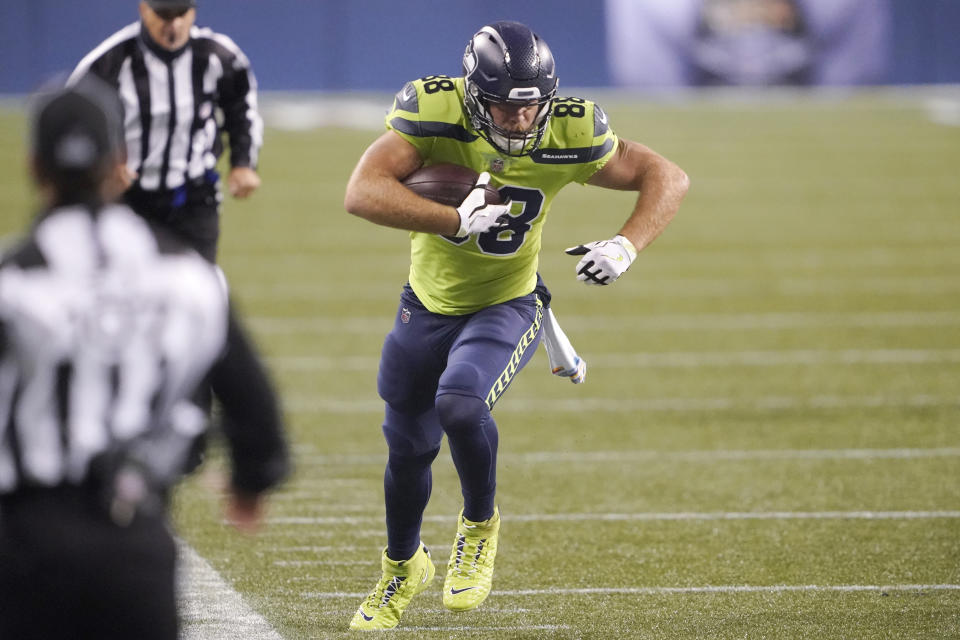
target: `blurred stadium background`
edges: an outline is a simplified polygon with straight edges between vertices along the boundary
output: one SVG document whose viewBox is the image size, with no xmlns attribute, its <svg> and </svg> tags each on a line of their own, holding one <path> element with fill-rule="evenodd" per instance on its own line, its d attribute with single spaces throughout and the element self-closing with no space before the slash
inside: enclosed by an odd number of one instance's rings
<svg viewBox="0 0 960 640">
<path fill-rule="evenodd" d="M 297 474 L 273 504 L 270 526 L 252 540 L 230 532 L 219 520 L 215 492 L 223 462 L 216 457 L 177 494 L 176 519 L 191 572 L 183 594 L 188 638 L 322 638 L 347 636 L 346 623 L 376 575 L 383 538 L 381 409 L 374 389 L 377 358 L 407 272 L 407 242 L 402 232 L 374 227 L 343 213 L 342 196 L 348 173 L 367 144 L 379 134 L 391 94 L 410 78 L 433 73 L 458 74 L 461 49 L 476 26 L 504 17 L 526 21 L 546 38 L 558 58 L 562 93 L 582 93 L 605 105 L 619 134 L 648 144 L 686 168 L 694 185 L 676 221 L 616 286 L 597 291 L 575 283 L 564 247 L 614 231 L 633 200 L 630 195 L 572 186 L 557 199 L 545 233 L 541 271 L 555 294 L 555 311 L 591 368 L 585 386 L 551 377 L 540 352 L 497 409 L 501 433 L 500 501 L 504 524 L 494 595 L 479 611 L 455 616 L 442 610 L 437 586 L 415 600 L 398 632 L 414 638 L 940 638 L 960 637 L 960 153 L 960 4 L 953 0 L 638 0 L 467 3 L 199 0 L 199 23 L 230 34 L 251 57 L 260 82 L 267 135 L 260 166 L 265 186 L 250 202 L 225 202 L 221 262 L 283 392 L 297 460 Z M 37 206 L 26 180 L 23 97 L 53 73 L 67 70 L 104 36 L 137 17 L 133 0 L 34 0 L 0 3 L 0 195 L 0 233 L 12 238 Z M 459 496 L 451 461 L 439 459 L 423 537 L 442 566 L 453 533 Z"/>
</svg>

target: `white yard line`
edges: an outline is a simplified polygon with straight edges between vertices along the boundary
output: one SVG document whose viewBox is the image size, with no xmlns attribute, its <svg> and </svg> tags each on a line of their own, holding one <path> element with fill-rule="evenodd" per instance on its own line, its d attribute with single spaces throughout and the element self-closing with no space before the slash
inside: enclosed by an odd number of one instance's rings
<svg viewBox="0 0 960 640">
<path fill-rule="evenodd" d="M 960 584 L 904 584 L 902 585 L 710 585 L 687 587 L 615 587 L 497 590 L 491 591 L 491 597 L 504 596 L 611 595 L 675 595 L 713 593 L 769 593 L 792 592 L 877 592 L 881 593 L 915 591 L 960 591 Z M 300 594 L 302 599 L 362 598 L 369 594 L 362 592 L 305 592 Z"/>
<path fill-rule="evenodd" d="M 315 546 L 279 546 L 271 548 L 271 552 L 278 553 L 337 553 L 362 550 L 366 551 L 366 547 L 361 547 L 349 545 L 337 545 Z"/>
<path fill-rule="evenodd" d="M 811 350 L 708 352 L 636 353 L 602 354 L 590 357 L 590 363 L 605 367 L 691 367 L 714 366 L 762 366 L 836 364 L 902 364 L 953 363 L 960 362 L 960 349 L 844 349 L 840 350 Z"/>
<path fill-rule="evenodd" d="M 504 518 L 514 523 L 529 522 L 586 522 L 609 521 L 691 521 L 754 520 L 909 520 L 932 519 L 960 519 L 960 510 L 919 511 L 862 511 L 768 511 L 746 512 L 653 512 L 631 513 L 568 513 L 512 514 Z M 297 516 L 268 518 L 271 525 L 352 525 L 382 522 L 383 515 L 370 516 L 315 517 Z M 449 523 L 455 521 L 454 516 L 424 516 L 423 522 Z"/>
<path fill-rule="evenodd" d="M 689 512 L 663 513 L 606 513 L 600 514 L 584 513 L 536 514 L 522 514 L 508 517 L 510 521 L 521 522 L 565 521 L 702 521 L 725 520 L 862 520 L 959 519 L 960 511 L 833 511 L 811 512 Z"/>
<path fill-rule="evenodd" d="M 372 560 L 347 561 L 339 560 L 279 560 L 272 562 L 273 566 L 282 567 L 330 566 L 347 566 L 380 567 L 379 558 Z"/>
<path fill-rule="evenodd" d="M 496 412 L 527 413 L 534 411 L 556 413 L 601 413 L 638 411 L 655 412 L 682 412 L 744 410 L 748 411 L 813 410 L 851 408 L 904 408 L 960 406 L 960 395 L 945 396 L 922 394 L 899 396 L 884 394 L 865 396 L 846 395 L 780 396 L 764 396 L 749 398 L 717 397 L 620 398 L 577 397 L 579 390 L 573 388 L 571 397 L 560 399 L 549 399 L 514 397 L 496 407 Z M 383 413 L 383 403 L 379 399 L 349 400 L 312 394 L 289 394 L 285 399 L 284 407 L 289 414 L 338 413 Z"/>
<path fill-rule="evenodd" d="M 390 633 L 415 632 L 426 631 L 455 632 L 477 632 L 500 631 L 561 631 L 571 629 L 566 625 L 523 625 L 501 626 L 483 626 L 479 625 L 469 626 L 460 625 L 458 626 L 400 626 L 390 630 Z"/>
<path fill-rule="evenodd" d="M 571 628 L 564 624 L 521 624 L 519 625 L 487 627 L 479 625 L 467 626 L 461 625 L 445 627 L 407 627 L 401 626 L 390 630 L 390 633 L 402 633 L 405 631 L 464 631 L 468 632 L 499 631 L 564 631 Z"/>
<path fill-rule="evenodd" d="M 528 464 L 638 462 L 662 461 L 667 462 L 711 462 L 766 460 L 852 460 L 920 459 L 960 457 L 960 446 L 932 448 L 846 449 L 770 449 L 744 450 L 696 450 L 674 451 L 649 450 L 607 451 L 546 451 L 519 453 L 503 452 L 498 454 L 498 459 L 505 464 Z M 320 454 L 304 453 L 296 456 L 297 465 L 334 465 L 383 464 L 386 460 L 386 451 L 382 454 Z M 450 460 L 449 453 L 443 453 L 440 458 Z M 314 497 L 303 491 L 301 498 Z M 350 510 L 358 510 L 354 504 Z"/>
<path fill-rule="evenodd" d="M 960 292 L 960 281 L 950 276 L 868 277 L 835 280 L 822 277 L 788 277 L 767 279 L 733 278 L 698 278 L 664 277 L 645 281 L 642 286 L 643 294 L 677 298 L 755 294 L 759 289 L 775 295 L 806 296 L 822 296 L 826 294 L 921 295 L 946 295 Z M 247 279 L 238 292 L 241 298 L 262 301 L 290 300 L 295 301 L 312 301 L 343 298 L 344 294 L 342 284 L 338 282 L 258 282 Z M 363 289 L 349 293 L 352 299 L 379 300 L 396 298 L 400 288 L 396 283 L 371 283 L 364 284 Z"/>
<path fill-rule="evenodd" d="M 705 313 L 701 312 L 643 315 L 582 315 L 566 313 L 558 309 L 564 329 L 568 331 L 598 331 L 615 330 L 638 331 L 717 331 L 778 330 L 796 328 L 850 327 L 888 328 L 905 327 L 960 326 L 960 311 L 879 311 L 875 312 L 811 311 L 755 313 Z M 293 317 L 252 316 L 248 320 L 255 331 L 262 334 L 345 333 L 382 333 L 390 329 L 393 320 L 389 317 L 359 316 L 350 317 L 321 315 Z"/>
<path fill-rule="evenodd" d="M 590 367 L 616 368 L 655 367 L 667 368 L 748 366 L 755 367 L 794 365 L 929 364 L 934 363 L 960 363 L 960 349 L 843 349 L 839 350 L 782 350 L 707 352 L 672 352 L 660 353 L 640 352 L 591 355 L 588 360 Z M 376 371 L 380 358 L 373 356 L 351 356 L 339 357 L 317 356 L 270 357 L 270 364 L 280 370 L 293 372 L 338 371 Z"/>
<path fill-rule="evenodd" d="M 922 459 L 960 456 L 960 447 L 872 449 L 798 450 L 794 449 L 766 450 L 639 451 L 557 452 L 536 452 L 499 455 L 500 459 L 506 462 L 517 462 L 525 464 L 562 462 L 566 464 L 578 462 L 642 462 L 660 460 L 675 462 L 707 462 L 769 460 L 838 460 Z"/>
<path fill-rule="evenodd" d="M 582 412 L 665 411 L 670 412 L 732 410 L 746 409 L 751 411 L 813 409 L 866 408 L 891 408 L 951 406 L 960 406 L 960 395 L 940 396 L 921 394 L 906 396 L 878 395 L 867 396 L 814 395 L 806 397 L 798 396 L 766 396 L 738 399 L 729 397 L 707 398 L 663 398 L 612 400 L 601 398 L 572 398 L 544 401 L 527 398 L 513 399 L 503 408 L 513 412 L 543 411 Z"/>
<path fill-rule="evenodd" d="M 637 594 L 647 595 L 670 594 L 731 593 L 754 593 L 805 592 L 882 592 L 923 591 L 953 591 L 960 590 L 960 584 L 935 584 L 929 585 L 910 584 L 906 585 L 715 585 L 688 587 L 645 587 L 623 588 L 597 588 L 526 590 L 508 590 L 492 592 L 498 595 L 509 596 L 563 595 L 624 594 L 630 595 Z"/>
<path fill-rule="evenodd" d="M 247 606 L 240 595 L 201 557 L 189 545 L 179 541 L 179 585 L 178 602 L 181 618 L 183 640 L 233 640 L 240 638 L 247 640 L 283 640 L 264 618 Z"/>
</svg>

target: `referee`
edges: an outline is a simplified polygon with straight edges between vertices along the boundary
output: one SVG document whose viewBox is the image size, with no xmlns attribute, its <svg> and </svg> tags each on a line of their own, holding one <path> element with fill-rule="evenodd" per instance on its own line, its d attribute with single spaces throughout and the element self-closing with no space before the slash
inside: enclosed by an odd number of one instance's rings
<svg viewBox="0 0 960 640">
<path fill-rule="evenodd" d="M 263 130 L 262 120 L 258 112 L 256 82 L 248 58 L 228 36 L 194 26 L 196 15 L 195 0 L 144 0 L 139 3 L 140 20 L 117 31 L 84 57 L 70 76 L 70 84 L 91 73 L 113 86 L 123 103 L 129 187 L 123 198 L 136 212 L 173 230 L 210 262 L 216 261 L 221 194 L 216 166 L 223 149 L 221 126 L 229 138 L 229 173 L 226 182 L 232 196 L 245 199 L 261 185 L 256 169 Z"/>
<path fill-rule="evenodd" d="M 226 516 L 242 529 L 253 529 L 261 519 L 264 495 L 287 475 L 289 461 L 276 399 L 265 372 L 231 311 L 214 267 L 172 235 L 153 227 L 123 204 L 108 204 L 117 194 L 111 177 L 122 161 L 122 128 L 115 93 L 94 78 L 42 98 L 32 121 L 32 170 L 45 207 L 24 240 L 0 260 L 0 639 L 102 639 L 176 640 L 178 633 L 174 581 L 175 549 L 166 516 L 167 492 L 179 476 L 189 444 L 206 423 L 204 413 L 187 400 L 205 374 L 222 401 L 233 470 Z"/>
</svg>

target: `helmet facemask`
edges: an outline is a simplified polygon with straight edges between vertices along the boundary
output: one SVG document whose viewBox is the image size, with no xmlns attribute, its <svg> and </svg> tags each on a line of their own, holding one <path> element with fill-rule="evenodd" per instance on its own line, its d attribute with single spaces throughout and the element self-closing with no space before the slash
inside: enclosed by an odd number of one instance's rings
<svg viewBox="0 0 960 640">
<path fill-rule="evenodd" d="M 520 90 L 534 93 L 531 97 L 518 100 L 505 99 L 483 92 L 476 83 L 471 82 L 468 77 L 465 89 L 465 104 L 473 126 L 492 146 L 502 153 L 509 156 L 527 156 L 538 148 L 545 132 L 552 110 L 552 101 L 555 91 L 546 96 L 538 96 L 539 90 L 535 88 Z M 491 103 L 516 106 L 536 105 L 538 110 L 531 127 L 526 131 L 513 131 L 497 125 L 489 107 Z"/>
</svg>

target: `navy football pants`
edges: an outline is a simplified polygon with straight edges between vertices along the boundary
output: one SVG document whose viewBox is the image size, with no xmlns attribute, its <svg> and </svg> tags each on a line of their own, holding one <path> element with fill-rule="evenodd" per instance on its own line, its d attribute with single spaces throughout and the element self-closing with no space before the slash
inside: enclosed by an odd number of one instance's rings
<svg viewBox="0 0 960 640">
<path fill-rule="evenodd" d="M 394 327 L 384 341 L 378 377 L 378 390 L 386 405 L 383 430 L 390 451 L 384 479 L 389 557 L 398 561 L 412 557 L 418 546 L 423 512 L 429 499 L 432 482 L 431 464 L 439 452 L 442 438 L 446 433 L 464 499 L 464 517 L 477 522 L 493 515 L 496 482 L 497 428 L 490 411 L 516 375 L 535 353 L 541 334 L 542 305 L 536 292 L 462 317 L 430 313 L 420 302 L 408 285 L 403 291 Z"/>
</svg>

